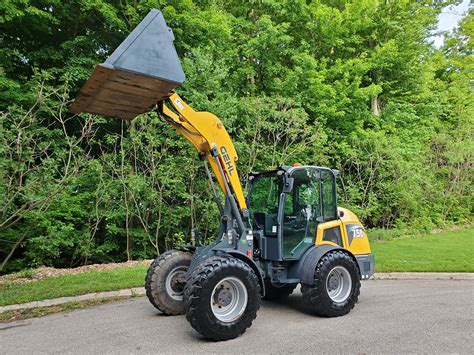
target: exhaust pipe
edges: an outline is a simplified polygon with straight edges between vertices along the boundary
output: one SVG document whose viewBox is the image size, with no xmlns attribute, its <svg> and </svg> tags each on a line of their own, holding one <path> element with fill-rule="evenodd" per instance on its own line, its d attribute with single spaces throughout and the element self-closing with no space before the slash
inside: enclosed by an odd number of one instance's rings
<svg viewBox="0 0 474 355">
<path fill-rule="evenodd" d="M 92 74 L 83 86 L 74 102 L 70 107 L 70 111 L 74 113 L 86 112 L 130 120 L 143 113 L 150 111 L 158 102 L 171 95 L 175 88 L 184 82 L 185 76 L 175 48 L 173 43 L 174 37 L 172 30 L 168 28 L 161 12 L 153 8 L 148 14 L 108 58 L 104 63 L 97 65 Z"/>
</svg>

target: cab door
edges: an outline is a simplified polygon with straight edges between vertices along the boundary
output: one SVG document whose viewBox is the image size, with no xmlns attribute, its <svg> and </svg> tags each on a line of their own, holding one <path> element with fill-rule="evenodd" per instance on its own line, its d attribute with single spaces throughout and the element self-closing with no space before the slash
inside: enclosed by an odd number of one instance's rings
<svg viewBox="0 0 474 355">
<path fill-rule="evenodd" d="M 292 174 L 293 182 L 292 191 L 284 195 L 284 206 L 282 215 L 281 228 L 282 255 L 285 260 L 299 259 L 306 250 L 314 244 L 318 222 L 322 215 L 321 210 L 321 201 L 320 197 L 321 193 L 320 174 L 320 170 L 315 168 L 296 169 Z"/>
<path fill-rule="evenodd" d="M 321 195 L 322 213 L 321 220 L 318 226 L 316 242 L 317 245 L 326 244 L 343 247 L 347 247 L 344 238 L 344 232 L 342 229 L 342 225 L 337 212 L 336 187 L 336 182 L 334 173 L 329 170 L 322 170 L 321 175 Z"/>
</svg>

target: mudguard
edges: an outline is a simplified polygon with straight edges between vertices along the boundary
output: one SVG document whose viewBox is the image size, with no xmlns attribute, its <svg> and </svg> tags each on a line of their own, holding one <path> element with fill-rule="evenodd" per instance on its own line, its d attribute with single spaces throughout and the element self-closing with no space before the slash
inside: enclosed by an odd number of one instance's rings
<svg viewBox="0 0 474 355">
<path fill-rule="evenodd" d="M 258 278 L 260 284 L 262 297 L 266 296 L 265 295 L 265 287 L 264 280 L 259 268 L 255 262 L 245 254 L 239 251 L 235 250 L 229 250 L 223 249 L 222 251 L 233 256 L 234 257 L 241 260 L 249 265 L 254 271 Z"/>
<path fill-rule="evenodd" d="M 236 258 L 241 260 L 250 266 L 257 276 L 261 288 L 261 292 L 262 298 L 265 294 L 265 286 L 263 277 L 261 272 L 259 268 L 255 262 L 245 254 L 239 251 L 230 249 L 216 247 L 218 240 L 210 245 L 203 247 L 199 247 L 195 249 L 192 261 L 187 273 L 186 274 L 187 279 L 196 267 L 205 260 L 214 255 L 218 255 L 218 253 L 222 253 L 230 255 Z"/>
</svg>

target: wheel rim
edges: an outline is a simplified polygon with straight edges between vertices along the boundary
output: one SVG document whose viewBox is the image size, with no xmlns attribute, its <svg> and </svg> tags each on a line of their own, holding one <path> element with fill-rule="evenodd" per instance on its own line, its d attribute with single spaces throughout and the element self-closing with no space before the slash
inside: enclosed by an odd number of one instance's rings
<svg viewBox="0 0 474 355">
<path fill-rule="evenodd" d="M 183 299 L 185 280 L 184 282 L 184 277 L 188 267 L 184 266 L 178 266 L 172 270 L 168 275 L 165 282 L 166 286 L 166 290 L 169 296 L 173 299 L 178 301 L 182 301 Z"/>
<path fill-rule="evenodd" d="M 247 306 L 248 298 L 247 289 L 241 280 L 235 277 L 228 277 L 221 280 L 214 288 L 211 295 L 211 309 L 215 317 L 222 322 L 231 322 L 239 318 L 244 312 Z"/>
<path fill-rule="evenodd" d="M 340 303 L 345 301 L 350 295 L 352 287 L 352 280 L 349 271 L 345 267 L 341 266 L 336 266 L 329 272 L 326 283 L 328 295 L 335 302 Z"/>
</svg>

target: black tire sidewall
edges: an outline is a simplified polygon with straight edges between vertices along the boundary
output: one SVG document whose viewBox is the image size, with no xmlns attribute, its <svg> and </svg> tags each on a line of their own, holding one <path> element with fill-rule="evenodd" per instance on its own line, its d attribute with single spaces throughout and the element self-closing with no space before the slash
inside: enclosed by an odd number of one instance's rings
<svg viewBox="0 0 474 355">
<path fill-rule="evenodd" d="M 148 271 L 145 285 L 146 287 L 147 295 L 151 303 L 159 310 L 166 314 L 172 315 L 183 314 L 185 309 L 183 300 L 176 300 L 168 294 L 166 287 L 166 280 L 171 271 L 178 267 L 184 267 L 188 268 L 191 262 L 192 254 L 186 252 L 171 250 L 161 255 L 153 262 Z"/>
<path fill-rule="evenodd" d="M 209 321 L 215 325 L 219 324 L 223 330 L 228 329 L 230 332 L 237 331 L 249 321 L 248 317 L 249 317 L 252 309 L 255 309 L 257 301 L 258 293 L 248 276 L 242 269 L 228 270 L 230 269 L 222 269 L 215 273 L 215 278 L 213 278 L 203 285 L 203 290 L 201 294 L 202 300 L 207 300 L 206 305 L 207 305 L 205 314 Z M 226 277 L 234 277 L 243 282 L 247 292 L 247 303 L 246 308 L 242 315 L 236 320 L 232 322 L 223 322 L 217 319 L 214 315 L 211 308 L 211 298 L 212 292 L 217 284 Z"/>
<path fill-rule="evenodd" d="M 195 289 L 199 289 L 199 296 L 185 301 L 187 309 L 187 313 L 188 319 L 193 327 L 206 337 L 215 340 L 225 340 L 233 338 L 243 333 L 251 324 L 260 306 L 260 288 L 257 277 L 254 272 L 248 265 L 237 259 L 229 258 L 234 260 L 232 264 L 216 268 L 204 278 L 202 278 L 198 284 L 193 286 Z M 212 293 L 217 284 L 227 277 L 234 277 L 243 282 L 247 292 L 247 305 L 242 315 L 237 319 L 231 322 L 223 322 L 216 318 L 212 311 L 211 304 L 211 299 Z M 192 309 L 193 316 L 190 315 L 189 309 Z M 185 298 L 190 295 L 185 291 Z M 193 277 L 192 276 L 188 282 L 188 286 Z M 199 268 L 194 272 L 199 273 Z"/>
<path fill-rule="evenodd" d="M 335 251 L 327 254 L 320 260 L 315 271 L 314 280 L 314 285 L 311 287 L 305 286 L 304 291 L 307 294 L 305 298 L 317 314 L 330 317 L 345 315 L 353 308 L 358 299 L 360 291 L 360 280 L 358 268 L 356 263 L 352 257 L 346 253 L 341 251 Z M 347 299 L 342 302 L 335 302 L 330 297 L 327 288 L 327 279 L 330 272 L 335 266 L 342 266 L 349 272 L 351 279 L 351 291 Z"/>
</svg>

